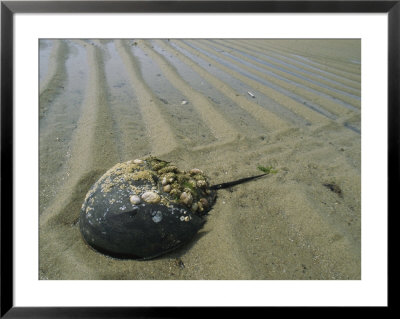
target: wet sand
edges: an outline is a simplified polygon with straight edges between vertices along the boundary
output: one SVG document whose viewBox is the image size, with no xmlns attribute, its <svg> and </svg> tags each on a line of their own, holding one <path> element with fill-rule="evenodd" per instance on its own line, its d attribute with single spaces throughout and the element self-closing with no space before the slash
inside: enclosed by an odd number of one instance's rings
<svg viewBox="0 0 400 319">
<path fill-rule="evenodd" d="M 232 280 L 361 279 L 361 88 L 360 40 L 77 40 L 40 40 L 40 93 L 39 272 L 39 279 L 145 279 Z M 78 217 L 83 200 L 91 185 L 115 163 L 153 155 L 172 162 L 182 169 L 198 168 L 205 171 L 213 185 L 261 173 L 257 166 L 273 166 L 278 172 L 260 179 L 220 191 L 214 208 L 209 212 L 205 226 L 190 243 L 164 256 L 146 261 L 112 259 L 94 251 L 85 244 L 79 232 Z"/>
</svg>

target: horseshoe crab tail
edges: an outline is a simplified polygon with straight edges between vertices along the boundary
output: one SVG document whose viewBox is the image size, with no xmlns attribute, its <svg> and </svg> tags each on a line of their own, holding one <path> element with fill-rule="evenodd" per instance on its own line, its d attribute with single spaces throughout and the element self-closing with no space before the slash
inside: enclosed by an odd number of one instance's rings
<svg viewBox="0 0 400 319">
<path fill-rule="evenodd" d="M 240 184 L 256 179 L 269 174 L 266 173 L 264 174 L 258 175 L 245 178 L 229 182 L 218 184 L 210 186 L 210 189 L 213 190 L 217 190 L 227 188 Z"/>
</svg>

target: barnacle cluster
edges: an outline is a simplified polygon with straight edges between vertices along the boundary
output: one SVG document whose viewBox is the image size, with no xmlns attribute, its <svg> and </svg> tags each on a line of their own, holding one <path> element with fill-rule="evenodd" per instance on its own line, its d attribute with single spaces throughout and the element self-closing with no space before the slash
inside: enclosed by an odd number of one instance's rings
<svg viewBox="0 0 400 319">
<path fill-rule="evenodd" d="M 93 191 L 100 187 L 104 197 L 117 187 L 121 189 L 117 192 L 121 196 L 129 196 L 130 203 L 134 206 L 144 203 L 160 203 L 168 207 L 174 204 L 180 204 L 198 215 L 203 215 L 209 211 L 215 199 L 215 193 L 209 189 L 209 184 L 207 178 L 202 170 L 195 168 L 188 171 L 181 170 L 169 162 L 151 156 L 143 159 L 137 159 L 117 164 L 105 173 L 93 188 Z M 115 201 L 121 202 L 120 198 Z M 91 195 L 89 191 L 87 198 Z"/>
<path fill-rule="evenodd" d="M 207 212 L 211 205 L 210 201 L 213 201 L 215 196 L 209 188 L 209 184 L 205 175 L 200 169 L 195 168 L 188 171 L 181 170 L 168 162 L 154 157 L 148 157 L 143 160 L 143 169 L 149 169 L 154 173 L 155 181 L 157 184 L 160 195 L 168 200 L 164 203 L 167 205 L 170 203 L 179 203 L 184 205 L 189 208 L 193 212 L 200 214 Z"/>
</svg>

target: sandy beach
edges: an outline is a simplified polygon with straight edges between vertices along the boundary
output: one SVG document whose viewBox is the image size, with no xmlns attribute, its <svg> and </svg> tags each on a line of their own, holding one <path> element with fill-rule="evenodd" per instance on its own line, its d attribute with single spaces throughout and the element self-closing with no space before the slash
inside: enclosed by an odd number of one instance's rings
<svg viewBox="0 0 400 319">
<path fill-rule="evenodd" d="M 39 134 L 39 280 L 142 280 L 146 279 L 159 280 L 360 280 L 361 274 L 361 40 L 341 40 L 177 39 L 75 39 L 53 40 L 41 39 L 40 43 Z M 274 167 L 276 173 L 231 188 L 219 190 L 216 204 L 206 217 L 207 221 L 192 241 L 178 249 L 155 259 L 143 261 L 114 259 L 96 252 L 85 243 L 79 231 L 79 214 L 86 192 L 114 164 L 153 155 L 175 164 L 182 169 L 198 168 L 205 172 L 213 185 L 262 173 L 257 166 Z"/>
</svg>

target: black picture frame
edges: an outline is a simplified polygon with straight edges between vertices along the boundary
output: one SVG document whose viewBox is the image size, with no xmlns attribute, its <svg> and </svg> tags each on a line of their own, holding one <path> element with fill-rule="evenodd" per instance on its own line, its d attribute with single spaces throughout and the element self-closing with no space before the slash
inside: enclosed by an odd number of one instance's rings
<svg viewBox="0 0 400 319">
<path fill-rule="evenodd" d="M 13 19 L 14 13 L 108 13 L 133 12 L 188 13 L 213 12 L 217 13 L 232 12 L 239 12 L 254 13 L 258 12 L 285 13 L 388 13 L 388 19 L 388 170 L 388 219 L 396 206 L 397 191 L 399 184 L 399 157 L 400 131 L 399 126 L 400 58 L 400 1 L 1 1 L 1 283 L 1 317 L 12 318 L 93 318 L 172 317 L 187 316 L 193 309 L 170 307 L 172 308 L 154 308 L 106 307 L 102 308 L 96 307 L 79 308 L 75 307 L 56 308 L 36 307 L 32 308 L 14 307 L 13 298 L 13 147 Z M 213 315 L 227 314 L 226 309 L 213 309 Z M 200 315 L 204 310 L 196 310 L 196 315 Z M 390 306 L 390 297 L 387 304 Z"/>
</svg>

